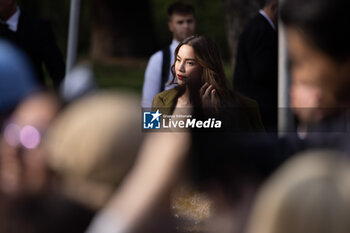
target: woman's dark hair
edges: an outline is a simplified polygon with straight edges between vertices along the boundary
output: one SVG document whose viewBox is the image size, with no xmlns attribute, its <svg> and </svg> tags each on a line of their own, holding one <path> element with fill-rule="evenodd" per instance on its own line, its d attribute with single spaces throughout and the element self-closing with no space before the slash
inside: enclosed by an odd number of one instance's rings
<svg viewBox="0 0 350 233">
<path fill-rule="evenodd" d="M 334 59 L 338 61 L 347 61 L 350 57 L 350 29 L 349 25 L 350 21 L 350 1 L 346 0 L 284 0 L 281 5 L 280 15 L 283 22 L 287 27 L 294 27 L 302 32 L 308 42 Z"/>
<path fill-rule="evenodd" d="M 219 48 L 217 46 L 213 40 L 208 37 L 199 35 L 194 35 L 196 36 L 191 36 L 183 40 L 177 47 L 175 51 L 175 58 L 179 51 L 179 50 L 182 45 L 188 45 L 192 47 L 194 51 L 195 61 L 203 68 L 202 77 L 202 83 L 206 82 L 211 85 L 213 85 L 213 88 L 216 89 L 216 92 L 221 104 L 227 103 L 232 96 L 232 91 L 229 84 L 225 74 L 222 60 Z M 171 71 L 173 75 L 173 79 L 171 83 L 174 83 L 175 77 L 175 63 L 171 66 Z"/>
</svg>

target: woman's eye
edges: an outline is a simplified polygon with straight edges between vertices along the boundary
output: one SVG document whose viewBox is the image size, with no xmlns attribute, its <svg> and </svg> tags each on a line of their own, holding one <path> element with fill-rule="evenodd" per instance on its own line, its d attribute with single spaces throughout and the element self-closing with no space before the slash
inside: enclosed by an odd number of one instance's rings
<svg viewBox="0 0 350 233">
<path fill-rule="evenodd" d="M 190 66 L 194 65 L 194 62 L 187 62 L 187 64 L 192 65 Z"/>
</svg>

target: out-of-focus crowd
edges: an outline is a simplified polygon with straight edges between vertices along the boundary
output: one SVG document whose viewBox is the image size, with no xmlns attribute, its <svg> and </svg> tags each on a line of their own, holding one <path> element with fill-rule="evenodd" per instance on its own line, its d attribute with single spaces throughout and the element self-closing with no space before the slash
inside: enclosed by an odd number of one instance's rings
<svg viewBox="0 0 350 233">
<path fill-rule="evenodd" d="M 43 87 L 38 70 L 19 36 L 11 31 L 11 22 L 4 23 L 4 9 L 0 6 L 0 126 L 0 233 L 45 233 L 66 232 L 107 233 L 148 232 L 317 233 L 344 233 L 350 231 L 350 175 L 348 117 L 350 78 L 350 29 L 347 24 L 350 20 L 350 2 L 343 0 L 283 0 L 280 7 L 280 16 L 284 26 L 290 63 L 289 68 L 291 80 L 290 96 L 297 127 L 280 138 L 276 138 L 276 132 L 265 132 L 258 109 L 259 99 L 253 100 L 231 89 L 226 80 L 219 51 L 215 43 L 209 37 L 187 35 L 175 48 L 172 69 L 174 87 L 157 94 L 153 100 L 153 109 L 164 108 L 171 114 L 192 114 L 200 117 L 215 116 L 231 124 L 222 130 L 186 130 L 148 131 L 142 128 L 143 114 L 140 96 L 121 90 L 100 90 L 95 83 L 93 72 L 86 63 L 77 65 L 58 86 L 56 82 L 64 74 L 52 72 L 54 91 L 49 91 Z M 276 1 L 266 1 L 272 5 Z"/>
</svg>

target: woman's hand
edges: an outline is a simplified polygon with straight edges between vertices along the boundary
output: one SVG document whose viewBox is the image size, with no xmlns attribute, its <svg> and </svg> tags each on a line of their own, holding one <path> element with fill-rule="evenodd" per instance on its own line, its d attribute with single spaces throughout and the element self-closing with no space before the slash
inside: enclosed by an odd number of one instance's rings
<svg viewBox="0 0 350 233">
<path fill-rule="evenodd" d="M 216 89 L 214 89 L 213 85 L 209 85 L 207 82 L 201 87 L 200 92 L 200 93 L 202 105 L 205 108 L 217 108 L 219 105 L 219 99 L 217 98 Z"/>
</svg>

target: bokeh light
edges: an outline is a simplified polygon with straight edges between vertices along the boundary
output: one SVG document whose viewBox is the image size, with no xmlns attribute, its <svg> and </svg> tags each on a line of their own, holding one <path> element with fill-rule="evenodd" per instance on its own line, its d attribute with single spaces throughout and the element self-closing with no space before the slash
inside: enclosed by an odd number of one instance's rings
<svg viewBox="0 0 350 233">
<path fill-rule="evenodd" d="M 40 134 L 38 130 L 34 127 L 32 126 L 24 126 L 20 132 L 20 141 L 25 148 L 29 149 L 33 149 L 37 147 L 39 145 L 40 141 Z"/>
</svg>

